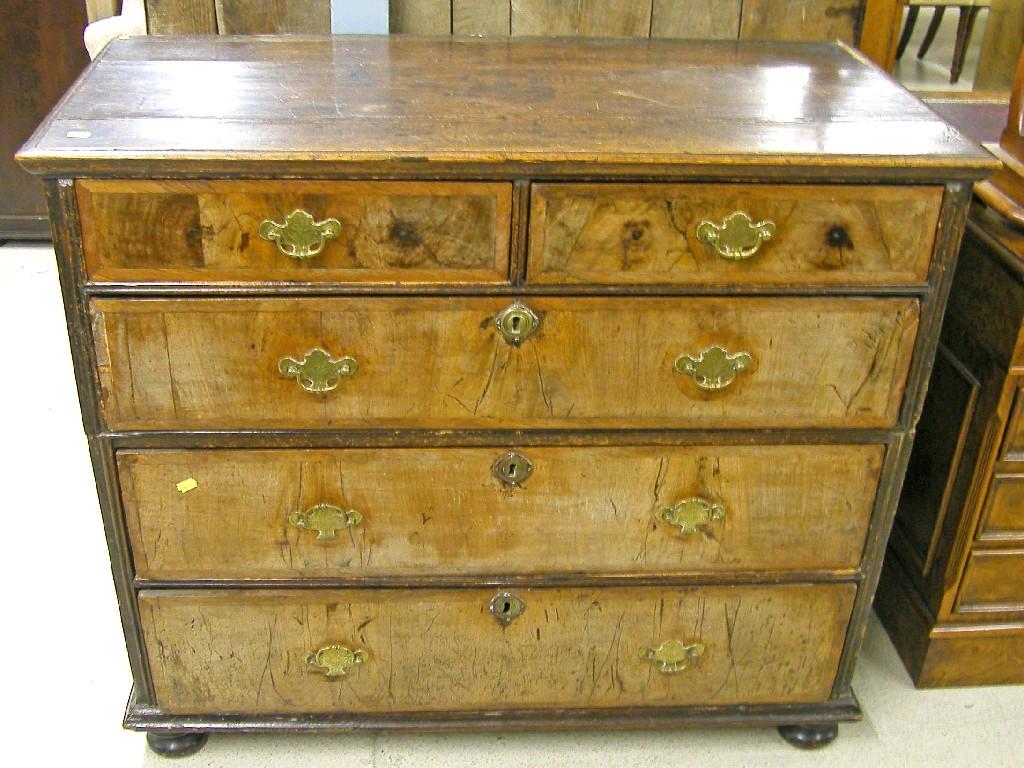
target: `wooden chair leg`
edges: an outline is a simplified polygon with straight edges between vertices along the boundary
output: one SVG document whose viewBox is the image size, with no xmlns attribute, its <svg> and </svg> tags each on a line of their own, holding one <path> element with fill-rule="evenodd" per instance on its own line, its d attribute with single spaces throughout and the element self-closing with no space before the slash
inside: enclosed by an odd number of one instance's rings
<svg viewBox="0 0 1024 768">
<path fill-rule="evenodd" d="M 917 59 L 922 59 L 926 54 L 932 44 L 939 29 L 944 16 L 945 10 L 945 6 L 936 6 L 927 30 L 917 54 Z"/>
<path fill-rule="evenodd" d="M 897 60 L 901 58 L 913 32 L 919 13 L 920 8 L 917 6 L 911 6 L 908 10 L 906 21 L 898 43 L 896 55 Z"/>
<path fill-rule="evenodd" d="M 965 7 L 961 6 L 951 70 L 950 83 L 954 84 L 959 81 L 976 18 L 980 8 L 973 6 Z"/>
</svg>

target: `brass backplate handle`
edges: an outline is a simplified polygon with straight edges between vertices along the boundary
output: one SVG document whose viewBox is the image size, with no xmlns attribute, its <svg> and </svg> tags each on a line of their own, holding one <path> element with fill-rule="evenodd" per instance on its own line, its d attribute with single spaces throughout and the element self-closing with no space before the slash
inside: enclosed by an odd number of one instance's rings
<svg viewBox="0 0 1024 768">
<path fill-rule="evenodd" d="M 510 451 L 498 457 L 492 465 L 492 474 L 504 485 L 511 488 L 520 486 L 533 474 L 533 466 L 531 461 L 524 455 L 515 451 Z"/>
<path fill-rule="evenodd" d="M 522 599 L 512 593 L 503 591 L 494 596 L 489 604 L 489 611 L 494 618 L 503 626 L 507 626 L 513 620 L 521 615 L 525 611 L 526 605 Z"/>
<path fill-rule="evenodd" d="M 669 639 L 654 647 L 644 647 L 640 649 L 640 656 L 656 664 L 659 671 L 665 674 L 673 674 L 683 671 L 697 662 L 705 651 L 705 646 L 700 642 L 688 643 L 674 639 Z"/>
<path fill-rule="evenodd" d="M 726 216 L 721 225 L 708 220 L 703 220 L 697 225 L 696 232 L 697 239 L 711 246 L 720 257 L 731 260 L 744 260 L 752 257 L 760 250 L 762 243 L 772 238 L 776 230 L 775 222 L 766 220 L 755 223 L 748 214 L 742 211 L 736 211 Z"/>
<path fill-rule="evenodd" d="M 307 654 L 305 659 L 308 665 L 321 672 L 327 677 L 331 678 L 345 676 L 348 670 L 357 665 L 363 664 L 368 658 L 365 651 L 358 649 L 354 650 L 340 644 L 330 644 Z"/>
<path fill-rule="evenodd" d="M 540 317 L 532 310 L 518 300 L 495 316 L 495 324 L 499 333 L 506 342 L 513 346 L 519 346 L 537 331 L 541 321 Z"/>
<path fill-rule="evenodd" d="M 331 540 L 336 538 L 338 530 L 342 530 L 360 525 L 363 519 L 362 514 L 354 509 L 345 510 L 326 503 L 321 503 L 305 511 L 295 511 L 289 515 L 288 522 L 295 527 L 303 530 L 316 531 L 318 540 Z"/>
<path fill-rule="evenodd" d="M 335 359 L 322 349 L 316 348 L 306 353 L 301 361 L 287 356 L 278 361 L 278 369 L 282 375 L 295 379 L 305 391 L 313 393 L 323 393 L 336 389 L 342 378 L 354 375 L 358 367 L 355 359 L 347 356 Z"/>
<path fill-rule="evenodd" d="M 739 373 L 750 369 L 753 364 L 752 356 L 746 352 L 730 353 L 725 349 L 717 345 L 713 345 L 696 356 L 682 355 L 674 362 L 675 371 L 691 377 L 696 385 L 703 390 L 714 391 L 723 389 L 730 385 Z"/>
<path fill-rule="evenodd" d="M 317 222 L 313 216 L 304 210 L 297 209 L 284 218 L 283 223 L 278 223 L 270 219 L 263 220 L 259 225 L 258 232 L 263 239 L 275 242 L 280 252 L 287 256 L 300 260 L 312 258 L 322 251 L 328 240 L 338 237 L 342 228 L 338 219 L 330 218 Z"/>
<path fill-rule="evenodd" d="M 698 497 L 693 497 L 682 500 L 676 506 L 659 508 L 656 513 L 657 519 L 678 527 L 681 535 L 686 536 L 695 534 L 704 530 L 713 522 L 723 520 L 725 516 L 725 510 L 723 506 Z"/>
</svg>

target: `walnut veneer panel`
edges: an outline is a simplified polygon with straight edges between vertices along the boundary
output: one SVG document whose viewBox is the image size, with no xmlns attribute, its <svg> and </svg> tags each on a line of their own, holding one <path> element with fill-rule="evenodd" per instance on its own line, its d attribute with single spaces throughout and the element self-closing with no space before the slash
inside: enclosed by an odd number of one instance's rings
<svg viewBox="0 0 1024 768">
<path fill-rule="evenodd" d="M 326 280 L 386 283 L 446 282 L 508 282 L 511 187 L 510 183 L 251 181 L 127 182 L 123 181 L 82 181 L 77 185 L 87 272 L 91 280 L 166 281 L 311 281 Z M 340 235 L 327 241 L 319 254 L 307 259 L 290 258 L 258 233 L 262 220 L 281 222 L 298 208 L 320 221 L 331 218 L 340 222 Z"/>
<path fill-rule="evenodd" d="M 81 174 L 123 173 L 134 164 L 145 174 L 267 173 L 268 161 L 279 169 L 295 163 L 338 175 L 353 166 L 370 173 L 437 173 L 442 166 L 486 165 L 489 173 L 515 168 L 531 177 L 558 162 L 557 173 L 685 173 L 694 166 L 719 175 L 732 166 L 774 168 L 789 174 L 813 168 L 824 178 L 837 179 L 845 168 L 891 171 L 975 176 L 997 166 L 992 157 L 959 134 L 907 92 L 893 87 L 884 73 L 834 45 L 748 44 L 727 41 L 521 40 L 418 39 L 411 37 L 281 37 L 275 39 L 142 37 L 113 41 L 98 59 L 89 77 L 78 84 L 19 154 L 32 170 Z"/>
<path fill-rule="evenodd" d="M 487 610 L 496 589 L 230 592 L 141 592 L 139 602 L 159 707 L 170 713 L 237 712 L 439 711 L 475 708 L 498 710 L 521 707 L 664 705 L 823 701 L 830 693 L 856 588 L 853 584 L 683 588 L 518 589 L 513 592 L 525 602 L 525 612 L 503 628 Z M 670 639 L 703 643 L 706 651 L 696 664 L 676 674 L 662 674 L 640 651 Z M 341 678 L 328 679 L 307 664 L 305 655 L 333 642 L 364 650 L 366 661 Z"/>
<path fill-rule="evenodd" d="M 120 451 L 117 458 L 137 575 L 149 579 L 223 579 L 503 573 L 717 573 L 793 569 L 856 569 L 861 557 L 884 451 L 881 446 L 818 446 L 642 447 L 533 447 L 519 450 L 533 464 L 533 473 L 520 487 L 508 488 L 491 475 L 491 465 L 507 448 L 451 448 L 340 450 Z M 362 521 L 328 541 L 288 524 L 288 516 L 322 503 L 360 512 Z M 722 505 L 725 518 L 687 535 L 655 516 L 658 510 L 694 496 Z M 197 488 L 182 494 L 175 485 L 191 477 Z M 821 477 L 833 476 L 823 488 Z"/>
<path fill-rule="evenodd" d="M 371 298 L 342 299 L 95 300 L 92 305 L 103 394 L 102 412 L 107 424 L 116 429 L 289 427 L 322 428 L 353 427 L 676 427 L 781 426 L 862 427 L 891 425 L 896 421 L 917 328 L 918 303 L 908 299 L 528 298 L 528 305 L 542 317 L 539 330 L 517 349 L 497 333 L 494 316 L 510 304 L 508 298 Z M 359 370 L 331 392 L 312 394 L 278 371 L 281 358 L 300 360 L 315 348 L 357 360 Z M 725 389 L 709 393 L 673 368 L 680 355 L 696 355 L 713 345 L 752 356 L 752 366 Z"/>
<path fill-rule="evenodd" d="M 664 184 L 535 184 L 532 194 L 529 281 L 539 283 L 619 283 L 858 285 L 868 283 L 925 283 L 943 190 L 937 187 L 878 187 Z M 775 224 L 775 233 L 754 256 L 744 260 L 725 259 L 697 237 L 697 227 L 705 220 L 719 225 L 736 210 L 746 212 L 755 224 L 766 220 Z"/>
<path fill-rule="evenodd" d="M 978 537 L 983 540 L 1018 539 L 1024 541 L 1024 465 L 1014 464 L 1004 464 L 993 473 L 992 482 L 987 494 L 984 508 L 981 514 L 981 527 Z"/>
</svg>

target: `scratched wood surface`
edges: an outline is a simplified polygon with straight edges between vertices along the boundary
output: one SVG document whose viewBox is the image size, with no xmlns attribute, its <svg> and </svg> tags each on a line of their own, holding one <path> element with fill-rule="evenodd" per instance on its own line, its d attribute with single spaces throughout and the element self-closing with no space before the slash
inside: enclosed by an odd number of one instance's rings
<svg viewBox="0 0 1024 768">
<path fill-rule="evenodd" d="M 104 421 L 116 429 L 292 427 L 565 428 L 779 427 L 880 427 L 895 424 L 917 328 L 918 303 L 909 299 L 700 299 L 530 297 L 526 302 L 541 318 L 539 330 L 516 348 L 499 335 L 493 318 L 510 304 L 507 298 L 371 298 L 344 299 L 96 300 L 92 302 Z M 313 349 L 356 359 L 359 369 L 331 392 L 312 394 L 279 372 L 278 363 L 285 356 L 300 361 Z M 753 364 L 722 391 L 704 391 L 673 367 L 680 355 L 697 356 L 712 345 L 752 356 Z"/>
<path fill-rule="evenodd" d="M 734 42 L 653 40 L 638 46 L 622 39 L 427 39 L 398 35 L 357 37 L 145 37 L 112 41 L 94 66 L 20 152 L 21 163 L 35 172 L 119 177 L 131 169 L 146 176 L 225 173 L 263 176 L 314 167 L 313 175 L 359 169 L 364 173 L 442 174 L 467 166 L 531 176 L 568 171 L 594 178 L 595 172 L 646 176 L 663 173 L 765 168 L 835 181 L 843 167 L 947 180 L 950 172 L 979 177 L 995 167 L 995 161 L 878 70 L 836 46 L 767 43 L 738 47 Z"/>
<path fill-rule="evenodd" d="M 809 585 L 681 588 L 518 589 L 513 592 L 526 603 L 524 613 L 503 628 L 487 610 L 496 589 L 425 590 L 237 591 L 142 592 L 138 600 L 159 707 L 168 713 L 247 712 L 358 712 L 530 707 L 815 702 L 829 697 L 856 588 L 853 584 Z M 676 674 L 661 673 L 640 651 L 671 639 L 704 644 L 705 652 L 696 664 Z M 307 665 L 305 655 L 334 642 L 365 651 L 366 661 L 343 677 L 329 679 Z"/>
<path fill-rule="evenodd" d="M 531 194 L 529 281 L 540 283 L 690 283 L 694 284 L 779 283 L 823 285 L 926 282 L 942 194 L 940 187 L 903 187 L 724 185 L 537 184 Z M 739 210 L 747 213 L 755 224 L 767 220 L 776 224 L 775 233 L 752 258 L 740 261 L 721 258 L 709 244 L 698 241 L 696 231 L 702 220 L 722 225 L 725 217 Z"/>
<path fill-rule="evenodd" d="M 367 575 L 595 572 L 608 574 L 764 571 L 792 569 L 854 569 L 859 565 L 884 451 L 880 445 L 817 446 L 645 447 L 535 447 L 519 450 L 533 464 L 533 474 L 518 488 L 507 488 L 492 475 L 491 466 L 508 448 L 457 448 L 334 450 L 121 451 L 117 454 L 122 493 L 138 577 L 150 579 L 223 579 L 363 576 Z M 287 517 L 322 503 L 359 511 L 363 522 L 328 541 L 288 524 Z M 657 511 L 694 496 L 723 506 L 725 518 L 687 535 L 656 517 Z M 176 484 L 191 477 L 198 486 L 180 493 Z"/>
<path fill-rule="evenodd" d="M 459 182 L 389 182 L 243 181 L 135 182 L 83 180 L 77 184 L 86 267 L 91 279 L 100 282 L 112 280 L 329 280 L 373 282 L 507 282 L 511 210 L 511 184 Z M 315 257 L 301 260 L 288 257 L 257 233 L 264 219 L 281 223 L 297 208 L 311 214 L 318 222 L 331 217 L 341 222 L 340 234 Z"/>
</svg>

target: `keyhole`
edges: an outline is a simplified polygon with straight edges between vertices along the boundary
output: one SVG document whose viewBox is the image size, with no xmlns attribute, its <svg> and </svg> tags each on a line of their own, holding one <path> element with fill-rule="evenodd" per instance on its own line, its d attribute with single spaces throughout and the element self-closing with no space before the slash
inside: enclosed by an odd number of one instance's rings
<svg viewBox="0 0 1024 768">
<path fill-rule="evenodd" d="M 512 327 L 513 332 L 517 333 L 520 331 L 521 319 L 519 316 L 513 315 L 511 319 Z"/>
<path fill-rule="evenodd" d="M 517 466 L 514 462 L 509 465 L 508 470 L 508 474 L 510 478 L 515 478 L 517 473 Z"/>
<path fill-rule="evenodd" d="M 501 607 L 501 611 L 504 615 L 510 613 L 511 609 L 511 602 L 505 601 Z"/>
</svg>

